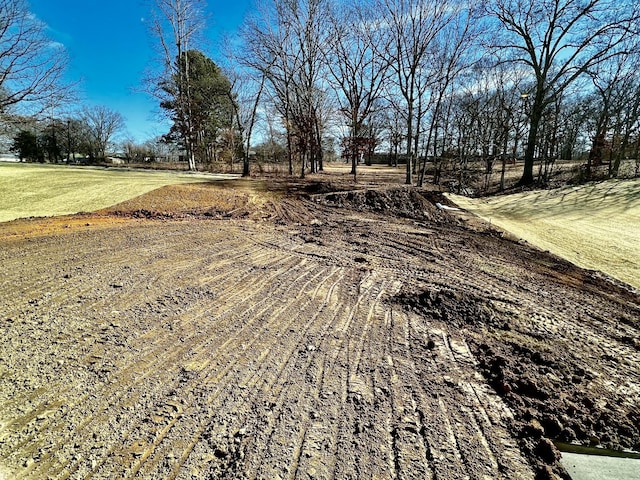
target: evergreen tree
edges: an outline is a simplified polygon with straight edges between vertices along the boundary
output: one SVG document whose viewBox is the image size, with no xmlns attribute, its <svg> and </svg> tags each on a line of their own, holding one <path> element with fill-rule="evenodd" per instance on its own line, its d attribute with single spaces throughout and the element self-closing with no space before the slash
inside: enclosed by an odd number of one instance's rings
<svg viewBox="0 0 640 480">
<path fill-rule="evenodd" d="M 184 53 L 179 63 L 181 71 L 159 85 L 165 94 L 165 100 L 161 102 L 161 107 L 169 112 L 173 125 L 165 138 L 184 147 L 191 145 L 199 161 L 211 161 L 215 159 L 217 147 L 220 140 L 221 132 L 229 130 L 233 125 L 234 111 L 234 98 L 230 81 L 213 61 L 197 50 L 190 50 Z M 180 78 L 187 78 L 187 84 L 180 88 Z"/>
<path fill-rule="evenodd" d="M 44 153 L 39 143 L 37 135 L 31 131 L 22 129 L 18 133 L 14 138 L 10 150 L 17 153 L 21 161 L 31 161 L 29 162 L 37 161 L 44 162 Z"/>
</svg>

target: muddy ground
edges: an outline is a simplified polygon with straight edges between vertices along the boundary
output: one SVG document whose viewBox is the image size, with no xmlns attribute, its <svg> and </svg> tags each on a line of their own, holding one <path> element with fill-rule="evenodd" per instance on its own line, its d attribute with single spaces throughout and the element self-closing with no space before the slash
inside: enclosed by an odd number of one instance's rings
<svg viewBox="0 0 640 480">
<path fill-rule="evenodd" d="M 438 210 L 441 194 L 364 180 L 355 191 L 348 181 L 320 175 L 306 182 L 266 180 L 224 185 L 168 187 L 98 214 L 9 222 L 0 226 L 0 478 L 61 479 L 153 479 L 254 478 L 501 479 L 566 478 L 552 440 L 577 441 L 617 448 L 640 448 L 640 296 L 629 287 L 508 238 L 465 213 Z"/>
</svg>

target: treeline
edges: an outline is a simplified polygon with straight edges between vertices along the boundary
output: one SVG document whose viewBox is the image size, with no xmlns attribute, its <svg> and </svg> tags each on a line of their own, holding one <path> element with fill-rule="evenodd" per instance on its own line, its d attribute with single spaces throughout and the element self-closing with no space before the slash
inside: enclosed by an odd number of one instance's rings
<svg viewBox="0 0 640 480">
<path fill-rule="evenodd" d="M 216 64 L 206 53 L 205 7 L 203 0 L 153 0 L 150 24 L 160 58 L 144 86 L 156 99 L 172 125 L 161 141 L 179 151 L 189 168 L 242 159 L 244 175 L 249 173 L 250 158 L 281 162 L 290 175 L 321 171 L 327 158 L 337 154 L 349 160 L 355 178 L 358 164 L 384 151 L 392 164 L 406 163 L 406 183 L 440 182 L 447 176 L 463 186 L 474 165 L 481 165 L 487 176 L 499 170 L 503 189 L 507 166 L 515 162 L 522 166 L 519 184 L 546 183 L 559 160 L 582 162 L 580 174 L 586 181 L 597 175 L 616 176 L 625 160 L 638 158 L 640 146 L 640 3 L 630 0 L 259 0 Z M 12 91 L 20 82 L 3 82 L 1 90 Z M 51 71 L 56 73 L 60 62 L 50 59 Z M 1 4 L 24 3 L 20 0 L 2 0 Z M 39 90 L 32 100 L 43 102 Z"/>
<path fill-rule="evenodd" d="M 517 160 L 523 163 L 522 185 L 547 181 L 557 160 L 585 158 L 583 177 L 589 180 L 600 165 L 607 162 L 607 176 L 617 176 L 622 159 L 638 156 L 640 146 L 639 5 L 631 0 L 489 0 L 263 0 L 247 19 L 232 44 L 225 71 L 231 85 L 230 126 L 242 141 L 245 164 L 253 147 L 252 134 L 259 133 L 259 151 L 285 153 L 289 174 L 320 171 L 327 152 L 338 151 L 351 161 L 354 177 L 360 160 L 385 150 L 391 159 L 406 158 L 406 183 L 424 183 L 427 172 L 437 184 L 444 174 L 455 174 L 462 184 L 469 162 L 482 162 L 487 173 L 501 168 L 503 188 L 505 166 Z M 158 0 L 164 21 L 184 28 L 169 30 L 158 21 L 157 32 L 162 44 L 193 45 L 199 28 L 201 3 L 196 0 Z M 195 133 L 189 103 L 189 71 L 184 61 L 189 56 L 179 51 L 166 55 L 174 90 L 176 127 L 188 152 Z M 167 39 L 166 32 L 190 32 L 186 36 Z"/>
<path fill-rule="evenodd" d="M 93 162 L 105 157 L 108 148 L 112 147 L 116 135 L 124 130 L 124 120 L 121 114 L 105 106 L 87 107 L 78 102 L 76 84 L 65 82 L 64 75 L 69 62 L 65 49 L 51 40 L 48 35 L 47 26 L 31 13 L 27 0 L 0 0 L 0 128 L 3 152 L 12 151 L 23 161 L 58 162 L 79 155 Z"/>
<path fill-rule="evenodd" d="M 440 182 L 445 167 L 461 175 L 470 161 L 485 161 L 487 172 L 518 157 L 525 164 L 520 184 L 547 180 L 556 159 L 568 159 L 588 151 L 585 176 L 589 177 L 596 165 L 611 159 L 609 175 L 617 175 L 621 158 L 636 155 L 640 144 L 638 50 L 639 5 L 633 1 L 519 0 L 371 0 L 350 2 L 325 0 L 267 0 L 242 29 L 243 44 L 234 58 L 245 74 L 266 83 L 262 105 L 265 112 L 280 119 L 289 155 L 314 172 L 315 164 L 321 169 L 324 139 L 338 128 L 342 128 L 343 153 L 352 160 L 352 174 L 356 174 L 357 160 L 373 145 L 407 158 L 406 183 L 424 182 L 428 163 L 435 182 Z"/>
<path fill-rule="evenodd" d="M 43 120 L 32 117 L 12 116 L 10 130 L 14 132 L 9 149 L 15 153 L 21 161 L 58 163 L 62 161 L 77 162 L 77 156 L 81 157 L 83 162 L 94 163 L 105 160 L 108 149 L 113 146 L 114 135 L 124 129 L 124 120 L 121 114 L 103 106 L 90 108 L 85 106 L 77 116 L 72 116 L 62 119 L 53 117 Z"/>
</svg>

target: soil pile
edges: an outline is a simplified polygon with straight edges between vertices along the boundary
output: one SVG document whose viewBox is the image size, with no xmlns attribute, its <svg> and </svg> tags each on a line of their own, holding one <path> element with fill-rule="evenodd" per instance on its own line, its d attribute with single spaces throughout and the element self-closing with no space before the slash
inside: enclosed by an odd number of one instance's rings
<svg viewBox="0 0 640 480">
<path fill-rule="evenodd" d="M 323 205 L 335 207 L 344 207 L 360 211 L 374 212 L 387 215 L 438 222 L 451 221 L 452 217 L 445 215 L 436 207 L 436 203 L 446 204 L 446 200 L 443 195 L 437 192 L 431 192 L 412 189 L 414 188 L 397 188 L 374 189 L 344 191 L 318 194 L 311 196 L 312 200 Z"/>
<path fill-rule="evenodd" d="M 434 285 L 428 290 L 400 294 L 393 300 L 432 321 L 441 321 L 451 328 L 463 329 L 464 335 L 477 363 L 476 367 L 490 385 L 514 411 L 513 431 L 523 451 L 544 477 L 548 468 L 566 479 L 564 469 L 558 464 L 559 456 L 551 441 L 571 442 L 617 450 L 624 448 L 640 450 L 640 411 L 635 403 L 637 384 L 632 388 L 634 401 L 629 401 L 627 388 L 614 389 L 602 397 L 603 391 L 592 386 L 607 381 L 600 372 L 618 364 L 628 365 L 627 358 L 618 358 L 612 344 L 605 343 L 597 358 L 588 346 L 575 345 L 565 332 L 540 332 L 536 312 L 529 322 L 521 310 L 503 299 L 478 296 L 471 292 Z M 637 298 L 624 289 L 611 285 L 605 289 L 618 291 L 616 297 L 602 297 L 602 309 L 617 316 L 615 323 L 627 324 L 636 329 L 640 311 Z M 599 326 L 585 320 L 583 335 L 593 347 L 601 334 Z M 618 341 L 629 346 L 636 356 L 640 346 L 634 338 L 622 335 Z M 566 276 L 576 275 L 577 280 L 586 274 L 573 266 L 573 272 L 563 271 Z M 545 320 L 545 329 L 554 328 Z M 607 323 L 606 318 L 599 318 L 597 322 Z M 525 302 L 528 295 L 524 294 L 520 299 Z M 601 365 L 594 366 L 594 360 Z"/>
</svg>

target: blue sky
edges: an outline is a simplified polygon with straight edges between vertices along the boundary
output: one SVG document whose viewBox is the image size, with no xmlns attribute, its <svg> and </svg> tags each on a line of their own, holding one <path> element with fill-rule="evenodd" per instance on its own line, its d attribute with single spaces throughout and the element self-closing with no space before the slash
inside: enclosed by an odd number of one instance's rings
<svg viewBox="0 0 640 480">
<path fill-rule="evenodd" d="M 69 81 L 80 81 L 81 105 L 103 105 L 121 113 L 125 117 L 130 137 L 140 142 L 166 132 L 167 128 L 159 120 L 157 103 L 148 95 L 135 90 L 141 88 L 145 70 L 149 68 L 154 58 L 153 38 L 144 20 L 150 16 L 152 0 L 30 0 L 31 11 L 48 26 L 51 39 L 64 45 L 70 57 L 70 66 L 67 76 Z M 209 0 L 206 36 L 211 45 L 205 52 L 216 62 L 215 43 L 221 34 L 235 31 L 242 22 L 252 0 Z"/>
</svg>

